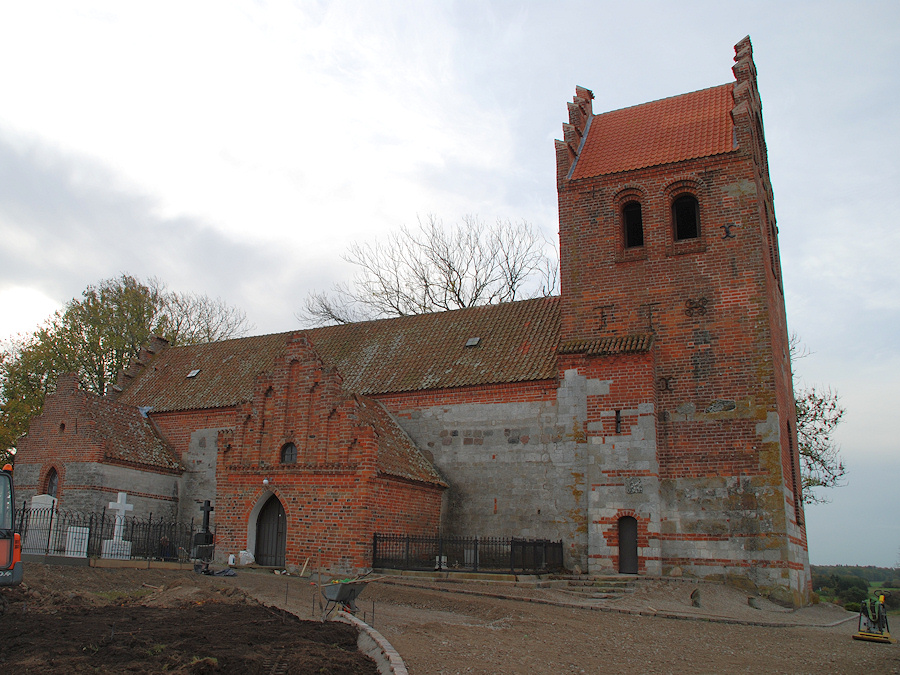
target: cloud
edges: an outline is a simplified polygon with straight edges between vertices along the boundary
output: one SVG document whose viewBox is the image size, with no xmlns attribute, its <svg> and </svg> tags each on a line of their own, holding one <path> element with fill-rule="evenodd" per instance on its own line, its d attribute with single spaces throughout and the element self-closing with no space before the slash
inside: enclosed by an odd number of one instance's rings
<svg viewBox="0 0 900 675">
<path fill-rule="evenodd" d="M 107 167 L 88 159 L 65 154 L 32 140 L 14 139 L 0 132 L 0 241 L 0 291 L 26 286 L 46 297 L 63 300 L 78 295 L 86 285 L 125 272 L 144 278 L 156 276 L 178 290 L 202 292 L 245 308 L 255 322 L 276 330 L 289 328 L 299 299 L 290 290 L 312 286 L 313 280 L 328 275 L 312 260 L 305 260 L 290 249 L 245 242 L 221 233 L 199 219 L 183 216 L 172 218 L 158 216 L 159 206 L 152 198 L 121 186 L 121 180 Z"/>
</svg>

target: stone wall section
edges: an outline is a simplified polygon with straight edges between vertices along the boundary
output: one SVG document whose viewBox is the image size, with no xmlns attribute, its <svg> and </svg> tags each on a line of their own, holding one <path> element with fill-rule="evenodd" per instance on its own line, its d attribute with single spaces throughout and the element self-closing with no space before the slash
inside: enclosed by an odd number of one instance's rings
<svg viewBox="0 0 900 675">
<path fill-rule="evenodd" d="M 193 519 L 195 523 L 202 523 L 202 514 L 201 507 L 206 499 L 215 504 L 217 483 L 216 476 L 218 428 L 193 430 L 187 451 L 181 457 L 185 470 L 182 477 L 179 506 L 179 521 L 187 523 Z M 210 515 L 210 528 L 216 527 L 215 510 Z"/>
<path fill-rule="evenodd" d="M 424 450 L 450 486 L 445 495 L 441 530 L 445 535 L 521 537 L 564 541 L 566 565 L 571 568 L 587 569 L 587 538 L 585 482 L 587 448 L 578 441 L 586 414 L 584 383 L 572 378 L 561 383 L 545 382 L 454 390 L 417 392 L 380 398 L 417 445 Z"/>
</svg>

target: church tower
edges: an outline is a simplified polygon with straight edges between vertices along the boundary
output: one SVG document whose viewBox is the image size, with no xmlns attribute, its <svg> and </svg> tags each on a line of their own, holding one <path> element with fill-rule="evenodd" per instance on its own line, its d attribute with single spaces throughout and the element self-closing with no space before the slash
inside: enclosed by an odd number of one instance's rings
<svg viewBox="0 0 900 675">
<path fill-rule="evenodd" d="M 590 91 L 577 87 L 562 140 L 556 143 L 560 227 L 561 295 L 560 378 L 583 378 L 586 383 L 587 411 L 580 438 L 586 459 L 588 566 L 592 573 L 606 570 L 719 578 L 744 577 L 761 589 L 790 589 L 788 601 L 801 602 L 808 595 L 809 575 L 785 310 L 772 194 L 752 45 L 747 37 L 735 46 L 734 82 L 595 116 Z"/>
</svg>

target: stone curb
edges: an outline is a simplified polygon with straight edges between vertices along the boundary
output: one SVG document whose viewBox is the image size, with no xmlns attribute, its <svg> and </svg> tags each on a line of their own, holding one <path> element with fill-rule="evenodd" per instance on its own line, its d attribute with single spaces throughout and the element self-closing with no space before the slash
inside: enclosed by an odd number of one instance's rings
<svg viewBox="0 0 900 675">
<path fill-rule="evenodd" d="M 408 675 L 408 671 L 402 658 L 383 635 L 367 624 L 349 613 L 340 610 L 332 620 L 345 622 L 355 626 L 359 630 L 358 647 L 360 651 L 374 660 L 381 674 Z"/>
<path fill-rule="evenodd" d="M 804 627 L 809 628 L 831 628 L 856 619 L 855 615 L 826 624 L 781 622 L 757 620 L 747 620 L 713 615 L 687 614 L 649 609 L 643 610 L 608 607 L 598 605 L 510 595 L 499 593 L 453 588 L 440 588 L 432 585 L 411 583 L 389 579 L 384 579 L 379 582 L 431 590 L 448 593 L 453 593 L 524 602 L 529 602 L 565 608 L 579 609 L 639 616 L 647 616 L 680 620 L 690 620 L 716 623 L 762 627 L 779 628 Z"/>
</svg>

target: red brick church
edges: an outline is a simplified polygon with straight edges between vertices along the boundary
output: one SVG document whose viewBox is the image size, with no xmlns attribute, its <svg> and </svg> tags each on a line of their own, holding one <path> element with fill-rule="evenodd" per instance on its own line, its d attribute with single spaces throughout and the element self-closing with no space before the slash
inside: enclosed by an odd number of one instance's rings
<svg viewBox="0 0 900 675">
<path fill-rule="evenodd" d="M 785 312 L 773 200 L 751 44 L 747 37 L 735 47 L 734 82 L 620 110 L 594 115 L 591 92 L 578 87 L 557 145 L 561 296 L 441 313 L 319 328 L 184 347 L 154 341 L 122 375 L 113 394 L 100 398 L 80 390 L 74 378 L 63 378 L 20 444 L 16 464 L 17 489 L 27 497 L 54 489 L 62 507 L 101 508 L 119 490 L 126 490 L 137 514 L 186 516 L 205 498 L 214 502 L 218 557 L 248 549 L 263 563 L 297 566 L 321 549 L 324 567 L 348 570 L 370 566 L 373 533 L 458 534 L 563 539 L 569 569 L 712 578 L 740 577 L 801 602 L 808 596 L 809 578 Z"/>
</svg>

